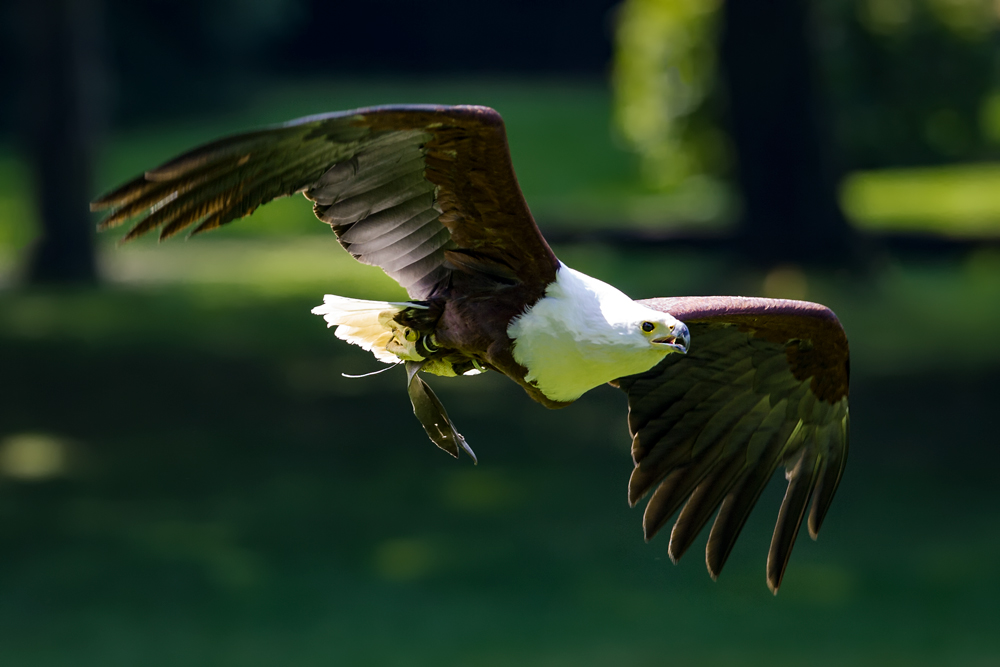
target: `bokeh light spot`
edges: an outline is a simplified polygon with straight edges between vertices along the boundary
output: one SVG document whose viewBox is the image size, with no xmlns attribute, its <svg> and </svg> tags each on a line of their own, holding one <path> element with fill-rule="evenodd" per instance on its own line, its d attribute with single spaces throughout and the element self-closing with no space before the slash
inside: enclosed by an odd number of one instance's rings
<svg viewBox="0 0 1000 667">
<path fill-rule="evenodd" d="M 452 473 L 441 487 L 442 500 L 449 508 L 461 511 L 476 513 L 486 513 L 496 511 L 503 511 L 519 504 L 523 496 L 522 488 L 511 476 L 496 470 L 477 470 Z"/>
<path fill-rule="evenodd" d="M 404 582 L 417 580 L 426 576 L 432 572 L 437 561 L 436 551 L 427 540 L 418 538 L 400 538 L 385 541 L 377 546 L 374 553 L 374 569 L 379 576 L 389 581 Z"/>
<path fill-rule="evenodd" d="M 774 268 L 765 276 L 762 290 L 765 297 L 772 298 L 793 299 L 800 300 L 805 299 L 808 293 L 808 280 L 801 268 L 793 265 L 782 265 Z"/>
<path fill-rule="evenodd" d="M 831 564 L 800 562 L 788 569 L 779 594 L 787 599 L 820 606 L 838 606 L 846 603 L 855 595 L 857 587 L 856 576 L 846 568 Z"/>
<path fill-rule="evenodd" d="M 0 443 L 0 471 L 4 476 L 27 481 L 38 481 L 62 475 L 67 472 L 68 446 L 64 440 L 50 434 L 38 433 L 22 433 L 8 436 Z"/>
</svg>

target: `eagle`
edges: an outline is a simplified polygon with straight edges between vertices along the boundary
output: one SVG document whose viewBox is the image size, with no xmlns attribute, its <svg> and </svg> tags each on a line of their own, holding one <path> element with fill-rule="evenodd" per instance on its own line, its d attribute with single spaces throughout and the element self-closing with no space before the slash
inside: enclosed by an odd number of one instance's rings
<svg viewBox="0 0 1000 667">
<path fill-rule="evenodd" d="M 402 364 L 414 412 L 433 443 L 454 456 L 475 454 L 419 372 L 451 377 L 494 371 L 509 377 L 546 408 L 564 408 L 590 389 L 609 383 L 627 394 L 633 470 L 627 487 L 630 506 L 651 494 L 643 515 L 644 536 L 648 542 L 675 515 L 667 553 L 676 564 L 714 514 L 706 549 L 707 569 L 717 579 L 752 508 L 776 469 L 783 465 L 788 483 L 767 556 L 766 583 L 776 594 L 808 508 L 808 531 L 815 540 L 842 476 L 849 448 L 849 354 L 846 334 L 831 309 L 804 301 L 738 297 L 669 297 L 635 301 L 612 286 L 562 264 L 540 233 L 516 180 L 502 118 L 495 110 L 480 106 L 407 105 L 374 107 L 312 116 L 206 143 L 144 173 L 92 202 L 92 211 L 110 210 L 98 227 L 102 231 L 138 218 L 123 242 L 158 229 L 161 241 L 188 229 L 193 236 L 246 216 L 268 201 L 301 192 L 312 202 L 315 216 L 330 226 L 343 247 L 360 262 L 380 267 L 406 290 L 410 300 L 389 303 L 328 295 L 312 312 L 323 317 L 337 337 L 371 352 L 381 363 Z"/>
</svg>

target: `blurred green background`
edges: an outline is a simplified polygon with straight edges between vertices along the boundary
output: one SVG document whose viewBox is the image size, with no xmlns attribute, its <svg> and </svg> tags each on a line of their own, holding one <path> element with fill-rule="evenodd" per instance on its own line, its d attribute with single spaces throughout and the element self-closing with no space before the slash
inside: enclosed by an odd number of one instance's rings
<svg viewBox="0 0 1000 667">
<path fill-rule="evenodd" d="M 754 206 L 742 168 L 776 169 L 742 154 L 725 24 L 731 3 L 681 0 L 480 5 L 394 2 L 375 8 L 305 0 L 143 2 L 42 0 L 2 8 L 5 98 L 0 115 L 0 663 L 14 665 L 823 665 L 1000 664 L 1000 503 L 996 491 L 1000 394 L 1000 10 L 992 0 L 843 0 L 811 4 L 801 28 L 812 68 L 792 84 L 814 90 L 815 136 L 834 186 L 828 194 L 845 219 L 844 251 L 818 256 L 790 243 L 771 256 L 753 252 Z M 429 444 L 410 411 L 401 370 L 363 379 L 342 378 L 379 367 L 370 355 L 337 340 L 309 310 L 326 292 L 373 299 L 405 296 L 381 271 L 354 263 L 299 196 L 277 201 L 238 224 L 190 242 L 116 244 L 113 234 L 72 246 L 94 260 L 95 274 L 47 275 L 37 259 L 57 229 L 44 213 L 53 197 L 74 211 L 72 158 L 89 155 L 83 188 L 88 198 L 204 140 L 297 116 L 382 103 L 490 104 L 504 114 L 517 175 L 533 212 L 563 261 L 641 298 L 685 294 L 740 294 L 808 298 L 835 309 L 852 346 L 852 445 L 848 468 L 818 543 L 801 537 L 777 597 L 763 583 L 767 546 L 785 484 L 776 479 L 761 499 L 718 583 L 708 578 L 697 545 L 676 568 L 668 561 L 665 535 L 643 544 L 640 510 L 626 507 L 629 460 L 625 397 L 608 386 L 562 411 L 548 412 L 497 375 L 431 382 L 481 461 L 452 460 Z M 58 68 L 59 56 L 78 64 L 58 98 L 66 116 L 40 114 L 35 78 Z M 41 141 L 67 116 L 79 124 L 84 149 Z M 73 28 L 45 47 L 38 26 L 55 26 L 66 15 Z M 43 171 L 54 149 L 66 171 Z"/>
</svg>

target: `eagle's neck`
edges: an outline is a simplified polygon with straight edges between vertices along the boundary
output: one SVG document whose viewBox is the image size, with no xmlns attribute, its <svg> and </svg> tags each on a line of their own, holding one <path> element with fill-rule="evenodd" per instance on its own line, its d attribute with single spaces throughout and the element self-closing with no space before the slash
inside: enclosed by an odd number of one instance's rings
<svg viewBox="0 0 1000 667">
<path fill-rule="evenodd" d="M 554 282 L 549 285 L 544 296 L 522 315 L 512 320 L 506 332 L 513 341 L 513 358 L 528 370 L 525 379 L 535 385 L 549 399 L 562 402 L 574 401 L 590 389 L 618 378 L 648 370 L 666 356 L 664 351 L 652 348 L 639 332 L 638 325 L 646 309 L 610 285 L 561 264 Z"/>
</svg>

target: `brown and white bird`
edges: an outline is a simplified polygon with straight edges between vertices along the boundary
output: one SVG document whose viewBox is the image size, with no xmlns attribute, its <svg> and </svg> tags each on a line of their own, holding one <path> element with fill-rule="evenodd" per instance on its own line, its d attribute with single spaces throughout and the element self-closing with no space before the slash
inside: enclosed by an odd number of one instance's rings
<svg viewBox="0 0 1000 667">
<path fill-rule="evenodd" d="M 125 241 L 158 228 L 162 240 L 190 227 L 195 235 L 245 216 L 270 200 L 300 192 L 314 202 L 314 215 L 331 226 L 343 247 L 361 262 L 378 266 L 407 290 L 411 300 L 400 302 L 365 301 L 330 295 L 313 312 L 323 316 L 338 337 L 372 352 L 379 361 L 405 365 L 413 410 L 434 443 L 457 457 L 462 450 L 476 457 L 418 371 L 446 376 L 473 375 L 490 369 L 510 377 L 546 408 L 564 407 L 594 387 L 608 382 L 627 392 L 634 467 L 627 489 L 631 505 L 653 490 L 642 520 L 647 541 L 680 509 L 670 535 L 669 556 L 677 562 L 718 509 L 705 553 L 710 574 L 717 578 L 755 502 L 779 465 L 785 467 L 788 482 L 767 560 L 767 583 L 776 593 L 810 500 L 809 531 L 815 539 L 842 475 L 848 450 L 848 342 L 835 314 L 823 306 L 806 302 L 735 297 L 681 297 L 634 301 L 613 287 L 561 264 L 539 232 L 517 183 L 500 114 L 486 107 L 393 106 L 362 109 L 303 118 L 279 126 L 221 139 L 187 152 L 96 200 L 92 210 L 112 209 L 99 228 L 108 229 L 140 216 Z"/>
</svg>

